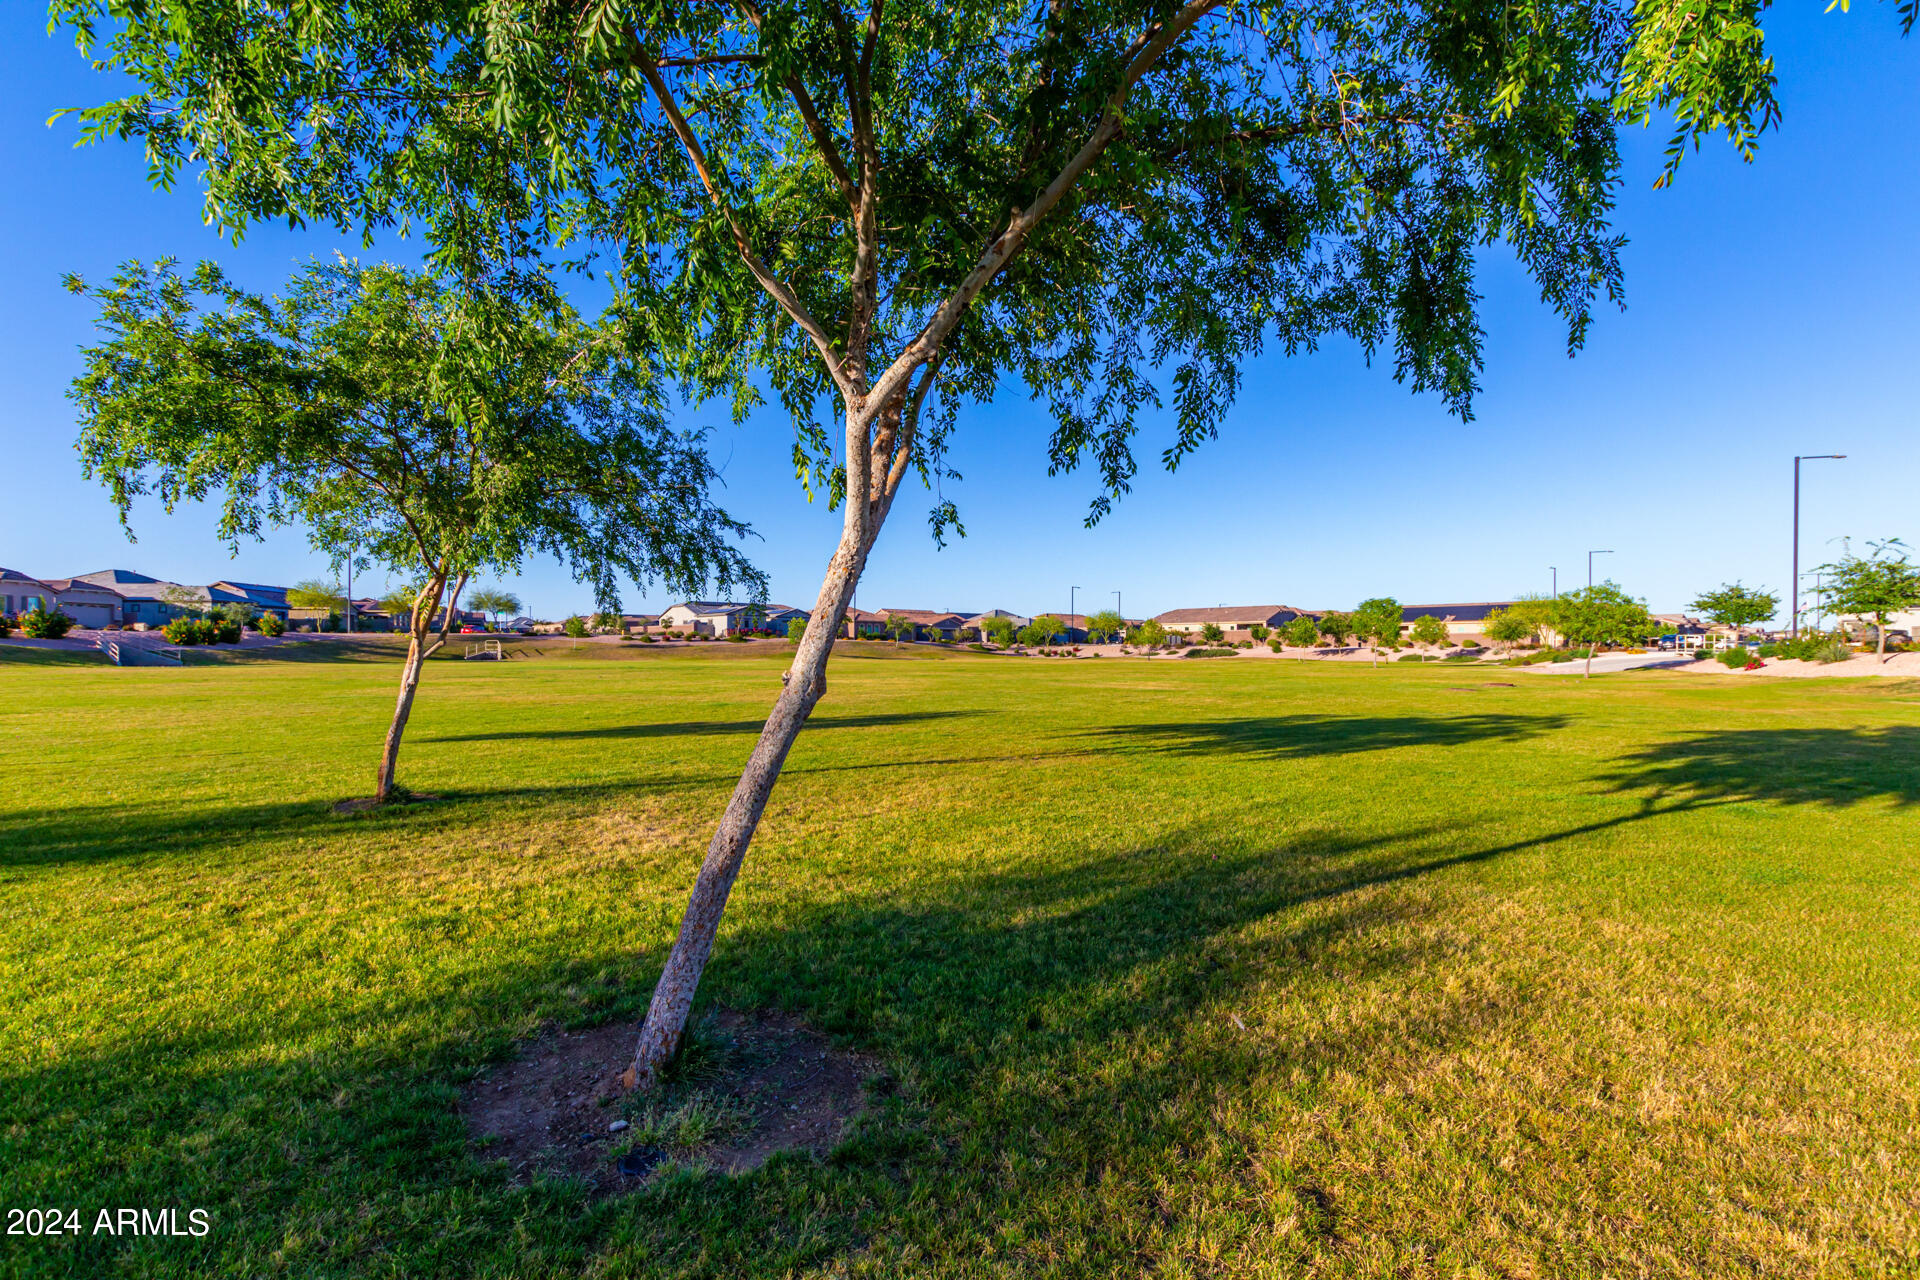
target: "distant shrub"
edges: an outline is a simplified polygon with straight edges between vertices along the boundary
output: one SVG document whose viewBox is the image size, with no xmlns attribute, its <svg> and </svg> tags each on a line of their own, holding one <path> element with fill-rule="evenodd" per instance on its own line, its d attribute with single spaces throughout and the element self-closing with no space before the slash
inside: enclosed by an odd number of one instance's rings
<svg viewBox="0 0 1920 1280">
<path fill-rule="evenodd" d="M 1181 655 L 1185 658 L 1209 658 L 1237 656 L 1238 650 L 1226 647 L 1197 647 L 1188 649 Z"/>
<path fill-rule="evenodd" d="M 1253 641 L 1263 641 L 1267 640 L 1270 634 L 1269 628 L 1263 625 L 1255 624 L 1249 628 L 1249 633 Z"/>
<path fill-rule="evenodd" d="M 271 613 L 264 613 L 257 619 L 255 624 L 260 634 L 267 637 L 274 638 L 284 635 L 286 628 L 286 620 L 279 615 Z"/>
<path fill-rule="evenodd" d="M 1851 649 L 1845 644 L 1837 640 L 1828 639 L 1810 653 L 1810 660 L 1824 664 L 1830 664 L 1848 660 L 1852 655 Z"/>
<path fill-rule="evenodd" d="M 1200 631 L 1200 636 L 1202 640 L 1211 645 L 1218 645 L 1224 638 L 1224 632 L 1221 627 L 1214 623 L 1209 622 L 1203 625 Z"/>
<path fill-rule="evenodd" d="M 184 616 L 171 619 L 162 630 L 163 637 L 172 644 L 186 646 L 214 643 L 215 629 L 213 620 Z"/>
<path fill-rule="evenodd" d="M 1753 655 L 1743 644 L 1724 651 L 1718 655 L 1718 660 L 1724 665 L 1730 668 L 1744 668 L 1754 660 Z"/>
<path fill-rule="evenodd" d="M 210 638 L 209 643 L 237 644 L 242 640 L 243 626 L 239 621 L 230 616 L 223 615 L 204 619 Z"/>
<path fill-rule="evenodd" d="M 659 642 L 656 636 L 649 634 L 641 637 L 641 643 L 654 644 Z"/>
<path fill-rule="evenodd" d="M 4 615 L 0 615 L 0 640 L 10 636 L 13 627 L 12 619 Z"/>
<path fill-rule="evenodd" d="M 1280 653 L 1283 649 L 1283 642 L 1279 637 L 1275 637 L 1268 640 L 1267 644 L 1270 650 L 1275 653 Z"/>
<path fill-rule="evenodd" d="M 35 639 L 57 639 L 67 634 L 74 624 L 74 619 L 60 611 L 49 612 L 42 608 L 37 608 L 20 617 L 19 624 L 24 636 Z"/>
<path fill-rule="evenodd" d="M 748 638 L 745 634 L 737 632 L 729 632 L 725 638 L 726 641 L 732 643 L 742 643 L 746 642 Z"/>
<path fill-rule="evenodd" d="M 589 627 L 587 619 L 578 615 L 567 618 L 564 625 L 564 631 L 567 636 L 574 638 L 585 638 L 589 632 Z"/>
</svg>

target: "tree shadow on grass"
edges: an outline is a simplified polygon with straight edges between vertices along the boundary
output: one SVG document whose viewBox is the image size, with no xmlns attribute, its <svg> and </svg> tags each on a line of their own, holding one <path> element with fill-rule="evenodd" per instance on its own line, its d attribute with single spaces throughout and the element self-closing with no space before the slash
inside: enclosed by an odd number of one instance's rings
<svg viewBox="0 0 1920 1280">
<path fill-rule="evenodd" d="M 547 802 L 568 806 L 567 812 L 594 812 L 596 805 L 734 779 L 729 777 L 676 777 L 489 789 L 437 788 L 430 801 L 346 814 L 335 811 L 333 799 L 241 804 L 122 803 L 107 805 L 46 807 L 0 811 L 0 868 L 141 858 L 175 859 L 185 856 L 247 857 L 260 844 L 293 838 L 351 837 L 404 823 L 415 834 L 457 836 L 473 827 L 476 804 L 509 803 L 519 811 Z"/>
<path fill-rule="evenodd" d="M 1476 742 L 1516 742 L 1565 728 L 1570 722 L 1566 716 L 1489 713 L 1451 716 L 1348 716 L 1312 714 L 1105 726 L 1083 730 L 1084 735 L 1133 749 L 1185 756 L 1246 754 L 1269 760 L 1352 754 L 1418 746 L 1453 746 Z"/>
<path fill-rule="evenodd" d="M 510 1038 L 529 1021 L 592 1024 L 640 1018 L 670 934 L 655 928 L 641 953 L 559 932 L 532 950 L 497 950 L 486 933 L 399 932 L 449 953 L 434 987 L 405 996 L 320 954 L 269 1015 L 211 1005 L 203 1017 L 145 1022 L 78 1053 L 0 1065 L 0 1107 L 24 1199 L 144 1204 L 160 1187 L 179 1203 L 238 1206 L 202 1244 L 84 1238 L 47 1246 L 77 1271 L 136 1260 L 148 1275 L 238 1274 L 269 1252 L 287 1271 L 356 1275 L 367 1258 L 393 1273 L 710 1275 L 769 1280 L 862 1258 L 901 1275 L 978 1269 L 1016 1238 L 1043 1252 L 999 1256 L 1015 1272 L 1057 1247 L 1080 1274 L 1141 1274 L 1178 1260 L 1181 1234 L 1203 1231 L 1180 1181 L 1209 1147 L 1243 1141 L 1216 1116 L 1283 1080 L 1310 1113 L 1326 1080 L 1409 1046 L 1441 1056 L 1474 1038 L 1515 1034 L 1534 1013 L 1525 1000 L 1488 1001 L 1484 986 L 1425 980 L 1457 960 L 1426 919 L 1439 900 L 1409 887 L 1458 868 L 1687 808 L 1754 798 L 1841 805 L 1872 794 L 1917 799 L 1914 729 L 1737 732 L 1657 743 L 1623 760 L 1612 786 L 1656 792 L 1629 813 L 1491 845 L 1468 829 L 1426 826 L 1367 837 L 1320 831 L 1278 841 L 1181 830 L 1118 852 L 1053 841 L 1044 868 L 1024 863 L 898 886 L 876 881 L 835 900 L 737 911 L 713 959 L 701 1003 L 792 1011 L 884 1060 L 895 1082 L 832 1160 L 777 1160 L 748 1177 L 680 1174 L 627 1198 L 592 1204 L 563 1184 L 514 1190 L 500 1171 L 472 1162 L 454 1105 L 459 1081 L 510 1052 Z M 1532 735 L 1541 718 L 1470 717 L 1454 728 L 1321 717 L 1310 725 L 1231 732 L 1223 749 L 1192 725 L 1121 740 L 1281 756 Z M 1308 1159 L 1252 1171 L 1251 1156 L 1205 1167 L 1240 1197 L 1283 1200 L 1307 1228 L 1299 1241 L 1336 1238 L 1338 1206 Z M 1281 1038 L 1237 1023 L 1275 1005 L 1275 993 L 1338 1010 Z M 1304 1247 L 1249 1233 L 1249 1250 Z"/>
<path fill-rule="evenodd" d="M 1884 727 L 1720 730 L 1651 744 L 1622 758 L 1603 780 L 1615 792 L 1641 792 L 1662 811 L 1721 803 L 1762 801 L 1842 807 L 1877 798 L 1889 798 L 1904 808 L 1920 802 L 1920 726 L 1896 725 Z"/>
<path fill-rule="evenodd" d="M 1012 1218 L 1041 1220 L 1077 1202 L 1104 1176 L 1133 1186 L 1173 1149 L 1199 1138 L 1167 1103 L 1194 1089 L 1178 1053 L 1133 1057 L 1129 1046 L 1172 1045 L 1231 1004 L 1242 985 L 1311 967 L 1322 947 L 1421 910 L 1359 893 L 1489 855 L 1430 830 L 1358 839 L 1323 833 L 1224 857 L 1204 832 L 1047 868 L 956 877 L 919 896 L 876 895 L 746 922 L 721 944 L 702 1003 L 785 1008 L 882 1056 L 897 1083 L 834 1161 L 777 1160 L 749 1177 L 671 1177 L 633 1200 L 591 1204 L 561 1185 L 515 1192 L 501 1171 L 472 1163 L 452 1101 L 458 1081 L 508 1053 L 513 1029 L 529 1019 L 575 1024 L 638 1020 L 659 958 L 552 943 L 544 955 L 503 962 L 477 939 L 443 969 L 443 986 L 406 1000 L 377 982 L 325 980 L 326 999 L 298 999 L 186 1020 L 144 1020 L 85 1053 L 0 1066 L 0 1096 L 23 1194 L 135 1203 L 163 1188 L 183 1203 L 236 1206 L 204 1244 L 84 1238 L 48 1246 L 77 1268 L 138 1260 L 147 1275 L 235 1274 L 267 1247 L 291 1270 L 350 1275 L 364 1256 L 404 1273 L 433 1274 L 457 1219 L 462 1272 L 515 1273 L 537 1256 L 540 1270 L 778 1277 L 856 1252 L 869 1239 L 946 1252 Z M 1381 1028 L 1347 1024 L 1285 1051 L 1309 1065 L 1357 1036 L 1445 1035 L 1458 1010 L 1439 998 Z M 1342 972 L 1347 983 L 1420 960 L 1419 945 L 1402 940 L 1360 950 Z M 1250 938 L 1251 925 L 1306 904 L 1322 904 L 1289 931 Z"/>
<path fill-rule="evenodd" d="M 762 719 L 732 721 L 670 721 L 583 728 L 528 729 L 464 735 L 448 735 L 418 738 L 421 743 L 458 743 L 539 740 L 637 739 L 688 736 L 719 736 L 760 733 L 766 721 Z M 838 729 L 890 728 L 925 722 L 967 717 L 979 713 L 968 710 L 931 710 L 910 712 L 814 717 L 807 722 L 806 733 Z"/>
</svg>

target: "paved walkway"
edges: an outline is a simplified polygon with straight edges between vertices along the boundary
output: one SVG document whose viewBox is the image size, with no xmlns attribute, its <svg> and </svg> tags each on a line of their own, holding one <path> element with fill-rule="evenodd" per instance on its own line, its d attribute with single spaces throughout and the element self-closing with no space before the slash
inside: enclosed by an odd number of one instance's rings
<svg viewBox="0 0 1920 1280">
<path fill-rule="evenodd" d="M 1593 657 L 1591 669 L 1596 674 L 1629 670 L 1685 666 L 1693 661 L 1692 656 L 1670 652 L 1650 652 L 1643 654 L 1604 654 Z M 1518 668 L 1522 671 L 1537 674 L 1582 675 L 1588 670 L 1585 659 L 1567 662 L 1547 663 Z"/>
</svg>

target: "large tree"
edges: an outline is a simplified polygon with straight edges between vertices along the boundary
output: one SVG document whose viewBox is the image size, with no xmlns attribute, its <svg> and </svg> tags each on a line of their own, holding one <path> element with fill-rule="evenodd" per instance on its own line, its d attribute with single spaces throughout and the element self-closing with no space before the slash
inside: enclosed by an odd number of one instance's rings
<svg viewBox="0 0 1920 1280">
<path fill-rule="evenodd" d="M 1643 601 L 1631 597 L 1611 580 L 1563 594 L 1554 603 L 1551 627 L 1566 640 L 1586 646 L 1585 677 L 1590 679 L 1593 650 L 1600 645 L 1628 645 L 1642 642 L 1654 626 Z"/>
<path fill-rule="evenodd" d="M 1776 615 L 1780 597 L 1762 588 L 1747 588 L 1737 581 L 1704 593 L 1687 606 L 1718 624 L 1739 630 L 1765 621 Z"/>
<path fill-rule="evenodd" d="M 172 263 L 127 265 L 106 287 L 69 283 L 98 302 L 104 341 L 90 348 L 70 394 L 80 407 L 83 466 L 108 486 L 125 524 L 134 497 L 154 492 L 169 512 L 180 500 L 220 499 L 220 533 L 232 546 L 274 524 L 301 522 L 318 548 L 353 546 L 420 582 L 408 611 L 410 643 L 377 773 L 376 799 L 392 798 L 399 751 L 424 662 L 444 643 L 466 578 L 483 567 L 510 573 L 531 553 L 552 554 L 592 584 L 600 599 L 617 608 L 619 575 L 696 591 L 708 582 L 764 584 L 730 541 L 746 529 L 710 503 L 712 469 L 699 436 L 667 428 L 647 364 L 624 351 L 615 333 L 582 323 L 567 303 L 545 290 L 528 298 L 447 286 L 406 269 L 341 262 L 310 264 L 279 298 L 247 292 L 208 263 L 186 277 Z M 445 612 L 438 640 L 430 639 L 433 618 Z"/>
<path fill-rule="evenodd" d="M 1375 645 L 1398 642 L 1404 612 L 1399 602 L 1390 596 L 1365 600 L 1352 613 L 1352 623 L 1357 633 Z"/>
<path fill-rule="evenodd" d="M 1849 542 L 1840 560 L 1819 567 L 1824 579 L 1819 591 L 1825 607 L 1838 614 L 1870 619 L 1876 627 L 1876 650 L 1884 662 L 1888 615 L 1920 606 L 1920 568 L 1909 561 L 1906 546 L 1898 537 L 1868 543 L 1869 555 L 1862 557 L 1853 553 Z"/>
<path fill-rule="evenodd" d="M 1344 333 L 1370 355 L 1390 350 L 1395 375 L 1465 414 L 1481 359 L 1474 266 L 1488 243 L 1508 245 L 1580 345 L 1597 299 L 1619 297 L 1616 127 L 1660 113 L 1675 120 L 1668 170 L 1702 137 L 1723 132 L 1745 153 L 1777 113 L 1755 0 L 1356 1 L 1068 0 L 750 0 L 697 5 L 591 0 L 474 5 L 467 0 L 344 0 L 312 7 L 214 0 L 162 5 L 52 0 L 52 13 L 107 70 L 136 78 L 137 91 L 84 114 L 86 135 L 141 138 L 159 181 L 200 165 L 212 221 L 231 229 L 268 217 L 424 229 L 443 261 L 544 252 L 599 259 L 613 273 L 617 313 L 680 354 L 679 372 L 696 392 L 729 395 L 741 413 L 767 388 L 793 417 L 801 478 L 845 511 L 807 635 L 712 840 L 637 1046 L 635 1080 L 647 1080 L 677 1045 L 729 893 L 786 754 L 823 692 L 830 642 L 906 476 L 939 477 L 957 408 L 1015 378 L 1052 409 L 1054 470 L 1093 463 L 1102 481 L 1089 520 L 1130 487 L 1140 413 L 1171 409 L 1170 468 L 1218 430 L 1247 359 L 1270 343 L 1291 352 Z M 936 537 L 956 514 L 943 499 L 931 515 Z"/>
<path fill-rule="evenodd" d="M 1089 642 L 1095 644 L 1101 644 L 1122 639 L 1125 631 L 1125 623 L 1117 610 L 1101 610 L 1086 618 L 1085 625 Z"/>
</svg>

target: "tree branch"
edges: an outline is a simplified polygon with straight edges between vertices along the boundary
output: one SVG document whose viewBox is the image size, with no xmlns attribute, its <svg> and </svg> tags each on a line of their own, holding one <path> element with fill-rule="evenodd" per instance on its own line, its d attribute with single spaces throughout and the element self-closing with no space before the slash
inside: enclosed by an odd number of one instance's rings
<svg viewBox="0 0 1920 1280">
<path fill-rule="evenodd" d="M 938 351 L 976 297 L 1021 248 L 1030 232 L 1053 208 L 1119 134 L 1124 124 L 1123 108 L 1133 87 L 1173 45 L 1206 15 L 1223 6 L 1228 0 L 1189 0 L 1168 22 L 1145 29 L 1128 50 L 1128 61 L 1105 106 L 1100 121 L 1081 148 L 1026 208 L 1015 213 L 1004 231 L 984 251 L 981 258 L 869 392 L 868 405 L 882 404 L 906 386 L 920 365 Z"/>
<path fill-rule="evenodd" d="M 703 150 L 658 69 L 642 50 L 642 55 L 632 60 L 654 93 L 675 134 L 680 139 L 713 204 L 727 222 L 740 257 L 761 287 L 813 342 L 836 385 L 850 406 L 859 401 L 865 389 L 851 385 L 827 332 L 786 284 L 777 278 L 754 249 L 738 219 L 722 193 Z"/>
</svg>

